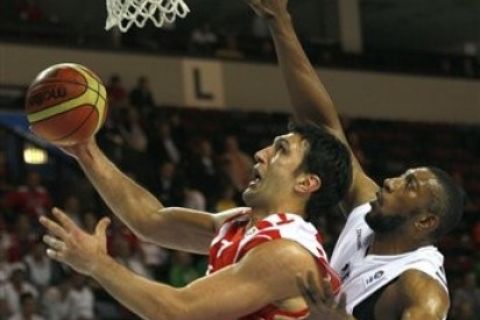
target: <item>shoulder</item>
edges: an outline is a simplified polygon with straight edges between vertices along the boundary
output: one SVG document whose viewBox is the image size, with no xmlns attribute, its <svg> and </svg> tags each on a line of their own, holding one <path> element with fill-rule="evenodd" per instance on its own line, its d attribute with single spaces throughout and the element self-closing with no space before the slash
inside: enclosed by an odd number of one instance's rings
<svg viewBox="0 0 480 320">
<path fill-rule="evenodd" d="M 448 293 L 438 281 L 425 273 L 417 270 L 409 270 L 400 275 L 397 285 L 397 289 L 406 310 L 418 310 L 425 314 L 432 316 L 432 319 L 442 319 L 447 314 L 450 303 Z"/>
</svg>

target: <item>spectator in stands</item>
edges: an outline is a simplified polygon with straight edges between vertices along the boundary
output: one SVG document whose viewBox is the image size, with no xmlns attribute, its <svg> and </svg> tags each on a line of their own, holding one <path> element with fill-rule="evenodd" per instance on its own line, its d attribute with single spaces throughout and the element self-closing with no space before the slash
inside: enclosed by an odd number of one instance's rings
<svg viewBox="0 0 480 320">
<path fill-rule="evenodd" d="M 184 145 L 187 140 L 187 135 L 188 137 L 187 129 L 185 128 L 185 124 L 182 118 L 179 114 L 175 112 L 169 115 L 168 120 L 169 125 L 170 129 L 170 135 L 173 140 L 177 143 L 178 148 L 182 154 L 185 150 L 182 147 L 182 142 Z"/>
<path fill-rule="evenodd" d="M 82 220 L 82 210 L 79 198 L 77 196 L 73 195 L 69 195 L 64 198 L 62 209 L 63 207 L 65 211 L 67 209 L 70 215 L 70 216 L 76 223 L 80 223 Z"/>
<path fill-rule="evenodd" d="M 127 102 L 127 91 L 122 84 L 122 80 L 120 76 L 114 73 L 111 77 L 106 87 L 109 101 L 109 106 L 114 109 L 125 106 Z"/>
<path fill-rule="evenodd" d="M 11 236 L 7 227 L 7 223 L 4 218 L 0 213 L 0 249 L 8 250 L 11 246 L 12 245 L 12 241 Z"/>
<path fill-rule="evenodd" d="M 132 249 L 129 244 L 127 240 L 121 236 L 115 236 L 113 242 L 113 256 L 115 260 L 129 269 L 143 277 L 152 278 L 152 276 L 144 265 L 142 261 L 142 257 L 140 256 L 141 250 L 132 251 Z"/>
<path fill-rule="evenodd" d="M 37 302 L 36 297 L 32 293 L 23 293 L 20 297 L 20 301 L 21 309 L 11 317 L 10 316 L 9 320 L 43 320 L 44 318 L 40 316 L 37 312 Z"/>
<path fill-rule="evenodd" d="M 11 241 L 11 245 L 8 250 L 9 258 L 10 261 L 21 261 L 24 256 L 30 252 L 34 245 L 38 241 L 39 235 L 33 230 L 32 226 L 31 221 L 27 215 L 23 214 L 19 214 L 13 231 L 10 235 Z"/>
<path fill-rule="evenodd" d="M 477 251 L 477 253 L 480 249 L 480 221 L 476 221 L 473 225 L 472 229 L 471 230 L 472 237 L 472 241 Z"/>
<path fill-rule="evenodd" d="M 45 246 L 42 241 L 39 240 L 36 244 L 33 245 L 31 252 L 24 257 L 24 262 L 27 268 L 28 279 L 29 278 L 31 282 L 37 289 L 41 293 L 47 288 L 51 281 L 53 276 L 52 260 L 46 256 L 46 250 Z"/>
<path fill-rule="evenodd" d="M 45 315 L 48 320 L 65 320 L 70 319 L 70 317 L 74 312 L 73 307 L 73 303 L 71 294 L 72 290 L 71 285 L 69 278 L 65 278 L 57 285 L 48 287 L 43 295 L 43 299 L 42 303 Z"/>
<path fill-rule="evenodd" d="M 475 252 L 472 241 L 468 233 L 462 233 L 458 238 L 458 242 L 455 247 L 450 253 L 450 257 L 455 258 L 456 262 L 455 268 L 457 268 L 459 272 L 464 272 L 471 269 L 473 266 L 473 260 Z"/>
<path fill-rule="evenodd" d="M 235 187 L 230 183 L 224 183 L 224 185 L 221 189 L 221 193 L 220 196 L 215 205 L 215 212 L 219 212 L 237 207 L 239 206 L 235 199 Z"/>
<path fill-rule="evenodd" d="M 22 294 L 28 293 L 34 296 L 35 298 L 38 297 L 38 292 L 32 284 L 26 280 L 26 267 L 21 263 L 16 263 L 12 265 L 10 277 L 9 281 L 0 288 L 0 300 L 4 299 L 6 302 L 6 306 L 8 310 L 9 314 L 13 315 L 21 311 L 21 303 L 20 299 Z"/>
<path fill-rule="evenodd" d="M 464 274 L 463 283 L 461 287 L 457 289 L 453 292 L 452 307 L 454 313 L 459 312 L 463 303 L 467 303 L 471 305 L 474 314 L 479 315 L 480 313 L 480 289 L 477 282 L 476 274 L 472 271 Z"/>
<path fill-rule="evenodd" d="M 197 210 L 203 211 L 207 210 L 207 204 L 205 196 L 188 181 L 184 181 L 182 184 L 183 194 L 183 201 L 181 206 Z"/>
<path fill-rule="evenodd" d="M 129 245 L 129 249 L 133 252 L 137 251 L 139 247 L 139 240 L 131 230 L 114 215 L 110 217 L 112 218 L 112 222 L 109 233 L 107 233 L 107 242 L 108 252 L 115 252 L 116 238 L 118 237 L 122 237 L 126 240 Z"/>
<path fill-rule="evenodd" d="M 42 8 L 38 5 L 37 0 L 23 0 L 19 7 L 19 18 L 22 22 L 33 23 L 38 23 L 43 21 L 45 16 L 45 15 Z"/>
<path fill-rule="evenodd" d="M 233 34 L 227 34 L 225 38 L 225 42 L 223 46 L 221 47 L 215 52 L 215 56 L 219 58 L 232 59 L 242 59 L 245 57 L 243 52 L 242 52 L 238 46 L 237 37 Z"/>
<path fill-rule="evenodd" d="M 125 117 L 118 125 L 118 129 L 123 139 L 126 143 L 126 146 L 132 150 L 138 153 L 145 153 L 147 149 L 148 141 L 147 135 L 144 128 L 139 115 L 138 110 L 131 106 L 124 109 L 124 113 Z"/>
<path fill-rule="evenodd" d="M 172 135 L 170 123 L 158 118 L 154 120 L 153 129 L 152 128 L 153 133 L 149 141 L 149 154 L 157 161 L 168 161 L 177 164 L 181 161 L 181 153 L 176 141 Z"/>
<path fill-rule="evenodd" d="M 477 320 L 476 315 L 475 317 L 474 309 L 471 302 L 466 301 L 462 301 L 455 312 L 452 312 L 452 314 L 450 318 L 453 320 Z"/>
<path fill-rule="evenodd" d="M 191 180 L 193 186 L 197 188 L 206 196 L 209 201 L 212 201 L 218 191 L 218 175 L 212 147 L 210 141 L 206 139 L 201 139 L 194 145 L 193 156 L 189 162 L 188 175 Z"/>
<path fill-rule="evenodd" d="M 172 252 L 172 263 L 170 268 L 169 277 L 169 282 L 172 286 L 179 287 L 183 287 L 185 286 L 194 280 L 200 277 L 200 275 L 195 267 L 193 263 L 193 256 L 187 252 L 177 251 Z"/>
<path fill-rule="evenodd" d="M 5 297 L 2 297 L 0 291 L 0 319 L 7 319 L 9 315 L 9 312 L 7 303 Z M 1 291 L 1 286 L 0 289 Z"/>
<path fill-rule="evenodd" d="M 155 280 L 157 280 L 165 283 L 168 279 L 169 257 L 170 256 L 168 251 L 154 244 L 146 242 L 141 242 L 140 245 L 144 258 L 144 264 L 149 274 L 153 276 Z"/>
<path fill-rule="evenodd" d="M 224 145 L 226 150 L 222 156 L 222 160 L 227 162 L 228 168 L 228 173 L 231 180 L 237 191 L 243 191 L 247 187 L 252 175 L 253 166 L 253 162 L 251 158 L 244 152 L 240 150 L 236 136 L 230 135 L 226 137 Z"/>
<path fill-rule="evenodd" d="M 122 161 L 122 166 L 128 171 L 135 176 L 136 180 L 143 184 L 148 183 L 152 176 L 153 171 L 151 167 L 151 162 L 147 152 L 148 143 L 148 139 L 146 131 L 137 110 L 132 107 L 128 107 L 125 111 L 125 117 L 123 121 L 119 123 L 118 128 L 123 140 L 125 141 L 125 150 Z"/>
<path fill-rule="evenodd" d="M 138 80 L 135 88 L 131 91 L 129 96 L 130 100 L 130 104 L 139 110 L 142 116 L 146 119 L 151 115 L 152 109 L 155 105 L 153 95 L 150 88 L 149 79 L 145 76 L 141 76 Z"/>
<path fill-rule="evenodd" d="M 95 227 L 98 221 L 98 218 L 96 214 L 95 213 L 91 211 L 88 211 L 84 213 L 82 217 L 82 224 L 81 224 L 86 231 L 90 233 L 93 233 L 95 229 Z"/>
<path fill-rule="evenodd" d="M 0 247 L 0 287 L 4 285 L 8 280 L 11 272 L 12 267 L 12 263 L 9 262 L 7 253 L 6 248 Z M 2 319 L 1 317 L 0 315 L 0 319 Z"/>
<path fill-rule="evenodd" d="M 179 204 L 177 196 L 178 195 L 177 190 L 178 187 L 176 177 L 176 166 L 171 162 L 167 161 L 159 165 L 158 170 L 158 177 L 154 192 L 157 195 L 161 201 L 167 205 L 177 205 Z"/>
<path fill-rule="evenodd" d="M 213 31 L 212 33 L 211 27 L 209 23 L 203 23 L 200 27 L 193 29 L 190 37 L 189 50 L 191 53 L 209 55 L 213 53 L 218 41 L 217 35 Z"/>
<path fill-rule="evenodd" d="M 111 111 L 104 124 L 102 128 L 97 135 L 97 139 L 99 144 L 104 148 L 107 155 L 110 156 L 115 163 L 122 163 L 123 159 L 125 142 L 120 133 L 118 129 L 119 122 L 120 118 L 120 114 L 121 110 L 114 109 L 110 109 Z"/>
<path fill-rule="evenodd" d="M 16 191 L 11 192 L 6 195 L 5 204 L 8 207 L 17 212 L 26 213 L 35 221 L 37 221 L 38 217 L 47 213 L 52 208 L 52 202 L 50 194 L 46 187 L 42 185 L 42 178 L 39 173 L 30 170 L 27 174 L 25 184 L 18 187 Z"/>
<path fill-rule="evenodd" d="M 95 316 L 94 309 L 95 301 L 92 289 L 87 285 L 86 281 L 86 277 L 75 272 L 71 276 L 72 289 L 71 293 L 72 305 L 72 314 L 70 314 L 70 320 L 94 320 Z"/>
</svg>

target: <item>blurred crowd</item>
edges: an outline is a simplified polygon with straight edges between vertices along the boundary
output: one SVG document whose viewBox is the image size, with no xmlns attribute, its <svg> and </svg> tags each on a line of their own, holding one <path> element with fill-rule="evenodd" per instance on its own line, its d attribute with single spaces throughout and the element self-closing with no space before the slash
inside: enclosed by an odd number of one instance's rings
<svg viewBox="0 0 480 320">
<path fill-rule="evenodd" d="M 290 116 L 283 114 L 230 112 L 167 107 L 158 107 L 150 90 L 148 78 L 140 77 L 136 86 L 130 89 L 124 88 L 120 75 L 113 75 L 108 84 L 110 112 L 107 122 L 97 138 L 102 149 L 123 171 L 158 197 L 165 206 L 174 205 L 215 212 L 242 205 L 241 192 L 250 180 L 254 152 L 269 143 L 272 137 L 285 131 Z M 23 179 L 17 181 L 12 178 L 7 159 L 8 145 L 0 142 L 0 319 L 56 319 L 60 320 L 93 319 L 134 319 L 134 315 L 114 301 L 94 280 L 85 277 L 47 258 L 41 239 L 43 231 L 38 222 L 38 216 L 47 214 L 54 205 L 62 208 L 86 230 L 92 231 L 99 218 L 105 215 L 112 216 L 84 176 L 75 168 L 71 177 L 58 179 L 31 166 L 26 166 Z M 480 266 L 480 166 L 476 160 L 479 156 L 480 133 L 477 128 L 441 125 L 344 119 L 344 124 L 353 150 L 366 170 L 381 182 L 382 178 L 401 173 L 406 167 L 429 164 L 441 167 L 452 173 L 457 181 L 463 185 L 468 200 L 462 224 L 439 244 L 446 257 L 446 270 L 448 275 L 452 305 L 449 319 L 460 320 L 475 319 L 480 312 L 480 290 L 479 286 Z M 114 218 L 108 233 L 108 251 L 115 259 L 140 275 L 180 287 L 203 275 L 206 269 L 206 258 L 163 248 L 139 241 L 130 230 Z M 344 221 L 344 216 L 335 209 L 322 216 L 319 227 L 324 236 L 326 249 L 331 250 Z"/>
</svg>

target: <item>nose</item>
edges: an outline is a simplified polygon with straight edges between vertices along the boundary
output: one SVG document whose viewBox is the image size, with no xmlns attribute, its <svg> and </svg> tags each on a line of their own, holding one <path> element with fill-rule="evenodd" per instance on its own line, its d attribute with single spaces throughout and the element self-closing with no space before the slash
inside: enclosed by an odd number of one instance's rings
<svg viewBox="0 0 480 320">
<path fill-rule="evenodd" d="M 255 153 L 254 158 L 255 162 L 260 163 L 266 163 L 266 154 L 267 148 L 265 148 L 260 150 Z"/>
</svg>

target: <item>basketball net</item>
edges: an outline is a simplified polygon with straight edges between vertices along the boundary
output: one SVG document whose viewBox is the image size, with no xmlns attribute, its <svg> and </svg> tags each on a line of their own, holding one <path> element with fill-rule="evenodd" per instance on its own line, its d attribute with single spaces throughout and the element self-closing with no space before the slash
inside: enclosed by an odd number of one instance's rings
<svg viewBox="0 0 480 320">
<path fill-rule="evenodd" d="M 157 27 L 161 27 L 166 23 L 173 23 L 177 17 L 184 18 L 190 11 L 188 7 L 183 0 L 106 0 L 108 14 L 105 29 L 108 30 L 115 26 L 117 26 L 121 32 L 126 32 L 134 23 L 138 28 L 143 28 L 148 20 L 151 20 Z"/>
</svg>

